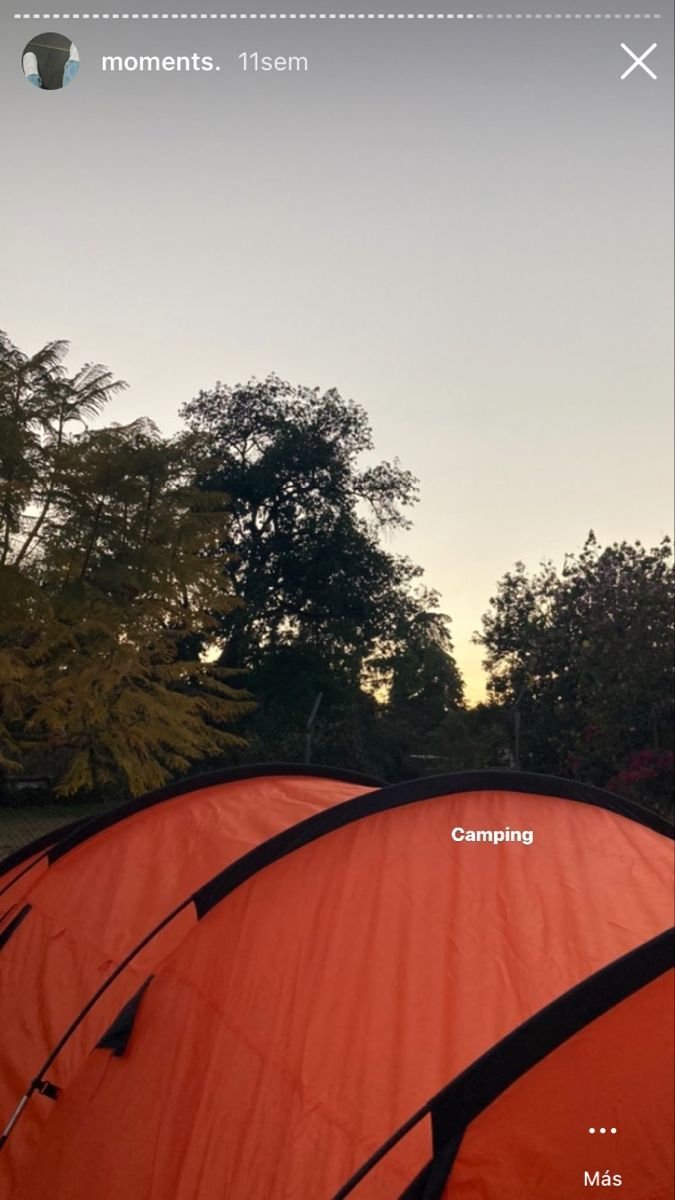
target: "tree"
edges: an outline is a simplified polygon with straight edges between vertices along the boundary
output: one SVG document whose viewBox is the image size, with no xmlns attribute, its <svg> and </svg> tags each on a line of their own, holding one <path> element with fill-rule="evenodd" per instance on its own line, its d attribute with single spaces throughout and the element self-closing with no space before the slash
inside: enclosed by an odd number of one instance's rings
<svg viewBox="0 0 675 1200">
<path fill-rule="evenodd" d="M 419 612 L 408 626 L 403 646 L 394 653 L 391 662 L 391 681 L 389 705 L 392 710 L 399 709 L 422 726 L 435 725 L 453 708 L 460 708 L 463 702 L 463 683 L 452 653 L 452 645 L 447 618 L 436 612 Z"/>
<path fill-rule="evenodd" d="M 601 548 L 591 532 L 580 554 L 567 556 L 560 573 L 548 562 L 530 576 L 521 562 L 502 579 L 477 639 L 485 648 L 492 698 L 505 707 L 521 711 L 521 763 L 531 768 L 572 774 L 603 784 L 620 775 L 634 754 L 650 749 L 655 752 L 672 749 L 673 575 L 671 544 L 667 539 L 652 549 L 624 542 Z"/>
<path fill-rule="evenodd" d="M 196 486 L 196 469 L 202 455 L 196 437 L 184 434 L 166 441 L 149 421 L 72 433 L 69 425 L 96 415 L 115 386 L 103 368 L 85 368 L 69 381 L 62 364 L 65 344 L 55 343 L 29 361 L 4 339 L 0 348 L 0 417 L 10 448 L 0 460 L 3 518 L 0 575 L 0 752 L 5 769 L 18 770 L 47 754 L 58 770 L 57 792 L 67 795 L 115 784 L 135 793 L 159 784 L 209 754 L 219 753 L 241 742 L 223 727 L 249 707 L 225 680 L 227 673 L 205 657 L 182 652 L 190 637 L 218 654 L 216 619 L 236 605 L 223 572 L 227 516 L 223 497 L 215 491 L 207 494 Z"/>
<path fill-rule="evenodd" d="M 318 647 L 297 641 L 280 645 L 268 654 L 246 680 L 255 698 L 258 706 L 245 725 L 249 744 L 242 756 L 247 761 L 303 761 L 306 753 L 306 726 L 315 704 L 319 701 L 311 736 L 311 761 L 339 767 L 347 766 L 377 775 L 382 775 L 382 764 L 375 723 L 379 706 L 373 695 L 355 681 L 349 668 L 331 665 L 323 658 Z"/>
<path fill-rule="evenodd" d="M 191 431 L 204 440 L 208 460 L 199 477 L 202 487 L 227 494 L 232 521 L 225 546 L 227 575 L 242 605 L 221 616 L 220 627 L 225 647 L 222 663 L 246 664 L 251 673 L 247 681 L 260 706 L 247 727 L 252 757 L 302 755 L 306 720 L 319 693 L 322 697 L 314 731 L 314 753 L 326 762 L 348 762 L 372 771 L 378 769 L 377 720 L 395 675 L 402 693 L 404 671 L 413 672 L 414 655 L 425 657 L 426 689 L 443 688 L 459 688 L 457 673 L 436 607 L 437 597 L 421 586 L 421 568 L 384 548 L 383 537 L 410 524 L 404 512 L 416 501 L 417 482 L 397 461 L 363 465 L 373 448 L 371 429 L 364 409 L 336 392 L 294 387 L 271 375 L 266 380 L 203 391 L 181 411 Z"/>
<path fill-rule="evenodd" d="M 384 677 L 390 680 L 386 702 L 380 708 L 378 731 L 388 778 L 410 778 L 447 769 L 448 756 L 457 755 L 459 741 L 464 741 L 464 732 L 456 718 L 464 708 L 463 682 L 455 661 L 447 616 L 433 611 L 420 611 L 408 625 L 384 665 Z"/>
<path fill-rule="evenodd" d="M 228 573 L 242 606 L 226 615 L 222 626 L 227 660 L 255 667 L 273 647 L 296 640 L 320 646 L 324 661 L 351 663 L 358 672 L 376 645 L 394 634 L 402 616 L 418 609 L 411 590 L 422 572 L 407 559 L 386 552 L 379 543 L 380 534 L 408 526 L 403 510 L 416 500 L 416 480 L 396 462 L 363 467 L 358 460 L 372 449 L 372 436 L 364 409 L 331 390 L 320 396 L 318 390 L 291 386 L 270 375 L 266 380 L 232 388 L 219 384 L 211 392 L 202 392 L 181 410 L 190 429 L 203 438 L 210 461 L 200 476 L 203 488 L 228 494 L 232 520 L 225 548 L 229 557 Z"/>
<path fill-rule="evenodd" d="M 36 543 L 59 488 L 62 470 L 62 459 L 72 426 L 80 427 L 99 413 L 109 398 L 126 385 L 114 380 L 109 371 L 98 365 L 87 364 L 70 379 L 62 362 L 69 346 L 63 340 L 49 343 L 31 358 L 18 350 L 0 330 L 0 565 L 21 565 L 25 558 L 38 551 Z"/>
</svg>

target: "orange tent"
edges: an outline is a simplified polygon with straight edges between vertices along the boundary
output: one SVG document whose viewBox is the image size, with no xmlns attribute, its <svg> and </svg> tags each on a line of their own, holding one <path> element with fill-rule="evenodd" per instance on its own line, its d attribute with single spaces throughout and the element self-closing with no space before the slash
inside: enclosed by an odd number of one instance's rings
<svg viewBox="0 0 675 1200">
<path fill-rule="evenodd" d="M 342 1187 L 334 1200 L 376 1194 L 375 1181 L 380 1161 L 421 1122 L 429 1123 L 431 1158 L 405 1191 L 405 1200 L 422 1200 L 431 1196 L 451 1200 L 472 1200 L 477 1196 L 513 1200 L 543 1196 L 550 1200 L 567 1200 L 588 1188 L 623 1187 L 622 1195 L 653 1200 L 673 1194 L 672 1062 L 673 1058 L 673 938 L 670 930 L 593 975 L 527 1021 L 443 1089 Z"/>
<path fill-rule="evenodd" d="M 0 1127 L 4 1126 L 33 1075 L 72 1020 L 148 931 L 223 866 L 281 830 L 329 806 L 376 787 L 379 781 L 346 771 L 276 765 L 235 769 L 187 780 L 155 791 L 88 822 L 77 822 L 12 856 L 0 878 Z M 141 979 L 181 937 L 192 920 L 187 912 L 183 921 L 174 920 L 162 938 L 154 938 L 145 955 L 131 962 L 125 976 L 106 990 L 89 1025 L 81 1023 L 60 1060 L 60 1077 L 63 1081 L 95 1043 L 101 1028 Z M 6 1153 L 0 1155 L 0 1193 L 31 1146 L 50 1105 L 37 1103 Z"/>
<path fill-rule="evenodd" d="M 86 822 L 84 818 L 58 828 L 23 846 L 0 861 L 0 914 L 4 912 L 5 906 L 2 899 L 3 895 L 9 892 L 10 886 L 16 878 L 27 873 L 32 863 L 45 854 L 55 843 L 74 831 Z"/>
<path fill-rule="evenodd" d="M 11 1200 L 37 1200 L 52 1191 L 62 1200 L 212 1200 L 327 1200 L 353 1194 L 357 1199 L 570 1200 L 588 1186 L 579 1170 L 622 1175 L 632 1200 L 658 1200 L 673 1194 L 668 1159 L 670 1058 L 665 1050 L 670 1022 L 667 989 L 673 947 L 662 935 L 672 923 L 672 849 L 667 823 L 606 793 L 565 781 L 485 771 L 382 788 L 327 807 L 234 858 L 150 929 L 94 1003 L 89 1002 L 24 1086 L 24 1108 L 8 1134 L 0 1159 L 20 1146 L 8 1186 Z M 0 953 L 0 977 L 5 953 L 21 939 L 27 916 Z M 601 1145 L 587 1129 L 617 1127 Z M 121 1010 L 106 1032 L 113 992 Z M 49 1116 L 39 1127 L 32 1116 L 39 1105 Z M 611 1046 L 612 1068 L 597 1070 Z"/>
</svg>

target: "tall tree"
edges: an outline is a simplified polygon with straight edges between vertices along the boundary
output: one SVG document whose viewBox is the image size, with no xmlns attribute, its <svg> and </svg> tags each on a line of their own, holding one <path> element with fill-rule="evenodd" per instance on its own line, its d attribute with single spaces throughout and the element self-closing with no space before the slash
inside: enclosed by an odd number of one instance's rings
<svg viewBox="0 0 675 1200">
<path fill-rule="evenodd" d="M 372 436 L 365 411 L 333 390 L 321 395 L 318 390 L 291 386 L 272 376 L 233 388 L 219 384 L 211 392 L 202 392 L 182 410 L 189 427 L 205 440 L 210 463 L 201 476 L 203 487 L 228 494 L 232 521 L 226 547 L 231 561 L 229 571 L 242 607 L 229 614 L 223 624 L 228 658 L 254 666 L 270 648 L 295 638 L 321 646 L 324 657 L 361 663 L 378 641 L 393 634 L 403 607 L 413 611 L 412 586 L 422 572 L 407 559 L 387 552 L 379 543 L 380 534 L 408 526 L 403 510 L 416 500 L 416 480 L 395 461 L 362 467 L 359 460 L 372 449 Z"/>
<path fill-rule="evenodd" d="M 63 455 L 73 428 L 78 429 L 100 412 L 107 401 L 125 385 L 115 380 L 107 369 L 99 365 L 88 364 L 69 378 L 63 361 L 69 345 L 63 341 L 51 342 L 31 357 L 23 353 L 0 330 L 0 565 L 19 564 L 37 550 L 37 541 L 57 495 L 61 480 Z"/>
<path fill-rule="evenodd" d="M 456 762 L 460 744 L 466 741 L 464 729 L 457 717 L 464 712 L 463 682 L 455 661 L 447 616 L 431 610 L 419 612 L 403 631 L 403 635 L 385 663 L 384 679 L 389 679 L 388 694 L 379 709 L 378 738 L 388 778 L 409 778 L 448 769 L 448 762 Z"/>
<path fill-rule="evenodd" d="M 46 756 L 57 767 L 57 791 L 68 794 L 112 784 L 137 793 L 189 768 L 190 763 L 240 743 L 224 726 L 248 707 L 225 680 L 226 672 L 203 655 L 186 655 L 182 648 L 191 636 L 214 657 L 218 652 L 216 618 L 236 605 L 223 572 L 227 517 L 223 496 L 197 488 L 195 476 L 201 450 L 192 434 L 164 440 L 149 421 L 72 433 L 69 426 L 96 413 L 114 385 L 102 368 L 87 368 L 68 381 L 62 366 L 63 344 L 27 361 L 5 339 L 0 410 L 11 445 L 27 447 L 28 466 L 21 475 L 14 451 L 1 461 L 4 506 L 4 560 L 0 568 L 0 750 L 6 769 L 19 770 Z M 73 394 L 86 391 L 85 379 L 99 380 L 95 391 L 75 409 Z M 43 382 L 46 390 L 44 406 L 38 402 Z"/>
<path fill-rule="evenodd" d="M 251 669 L 250 686 L 260 707 L 250 723 L 251 753 L 295 757 L 304 752 L 306 722 L 320 694 L 321 698 L 312 737 L 312 753 L 326 761 L 346 762 L 376 771 L 381 763 L 376 728 L 383 698 L 395 677 L 402 697 L 404 672 L 427 671 L 423 688 L 449 692 L 460 687 L 449 642 L 444 640 L 436 596 L 421 585 L 422 569 L 384 546 L 384 537 L 410 524 L 406 514 L 418 495 L 415 478 L 396 461 L 372 463 L 373 438 L 364 408 L 336 392 L 292 386 L 273 375 L 264 380 L 202 392 L 182 410 L 189 428 L 204 440 L 209 460 L 200 477 L 203 488 L 228 494 L 232 521 L 225 548 L 229 557 L 226 569 L 242 607 L 223 615 L 220 625 L 226 647 L 222 662 L 243 663 Z M 412 666 L 416 654 L 426 665 Z"/>
<path fill-rule="evenodd" d="M 460 708 L 463 702 L 463 685 L 452 651 L 452 645 L 447 618 L 438 612 L 419 612 L 407 628 L 404 644 L 394 653 L 391 664 L 391 681 L 389 704 L 394 709 L 402 709 L 413 721 L 417 715 L 422 724 L 436 725 L 453 708 Z"/>
<path fill-rule="evenodd" d="M 636 752 L 672 749 L 672 670 L 674 639 L 673 606 L 674 581 L 671 544 L 666 540 L 652 549 L 624 542 L 601 548 L 592 532 L 579 555 L 568 555 L 560 572 L 547 562 L 533 575 L 520 563 L 502 578 L 477 640 L 484 646 L 492 696 L 496 701 L 520 715 L 520 760 L 533 769 L 572 772 L 603 784 L 618 774 Z"/>
</svg>

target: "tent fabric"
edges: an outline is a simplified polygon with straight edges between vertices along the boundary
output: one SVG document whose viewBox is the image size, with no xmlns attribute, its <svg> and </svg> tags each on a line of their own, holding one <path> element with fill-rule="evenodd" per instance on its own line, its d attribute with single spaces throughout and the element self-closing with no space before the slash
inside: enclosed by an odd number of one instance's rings
<svg viewBox="0 0 675 1200">
<path fill-rule="evenodd" d="M 463 1138 L 441 1198 L 469 1200 L 476 1196 L 478 1179 L 485 1195 L 511 1200 L 539 1194 L 550 1200 L 565 1200 L 599 1186 L 604 1192 L 608 1178 L 633 1200 L 654 1200 L 675 1195 L 673 1149 L 675 1133 L 672 1102 L 673 1026 L 673 969 L 670 970 L 613 1008 L 525 1075 L 470 1126 Z"/>
<path fill-rule="evenodd" d="M 7 909 L 12 907 L 13 902 L 33 880 L 27 880 L 24 886 L 20 881 L 29 875 L 33 866 L 39 862 L 47 863 L 47 852 L 53 849 L 58 842 L 63 840 L 88 823 L 86 818 L 81 818 L 56 828 L 17 849 L 0 861 L 0 929 L 6 919 Z"/>
<path fill-rule="evenodd" d="M 24 845 L 10 854 L 0 861 L 0 912 L 3 906 L 2 896 L 19 873 L 24 872 L 34 860 L 41 856 L 57 842 L 87 822 L 85 817 L 61 826 Z"/>
<path fill-rule="evenodd" d="M 28 1084 L 52 1048 L 95 991 L 142 938 L 177 905 L 225 865 L 284 828 L 330 806 L 372 789 L 377 781 L 355 773 L 326 769 L 274 765 L 239 769 L 187 781 L 152 793 L 70 831 L 41 854 L 28 859 L 28 870 L 19 878 L 14 876 L 0 900 L 6 907 L 0 927 L 0 1008 L 0 1128 L 4 1126 Z M 193 910 L 173 922 L 105 993 L 88 1023 L 83 1023 L 58 1060 L 58 1082 L 64 1084 L 120 1006 L 197 919 Z M 28 1151 L 50 1106 L 39 1096 L 8 1150 L 0 1155 L 0 1187 Z"/>
<path fill-rule="evenodd" d="M 89 820 L 81 819 L 64 826 L 29 844 L 0 862 L 0 921 L 10 906 L 29 890 L 38 874 L 85 841 L 121 822 L 171 800 L 200 793 L 207 788 L 263 777 L 329 778 L 338 783 L 352 784 L 351 795 L 382 787 L 382 781 L 359 773 L 336 768 L 309 767 L 293 764 L 263 764 L 228 769 L 188 778 L 145 794 Z M 323 806 L 320 799 L 309 805 L 318 809 Z M 305 811 L 298 814 L 298 819 L 302 819 L 309 814 Z"/>
<path fill-rule="evenodd" d="M 125 976 L 124 1003 L 145 983 L 123 1037 L 104 1044 L 63 1072 L 68 1046 L 38 1078 L 58 1091 L 54 1101 L 34 1092 L 0 1156 L 4 1158 L 36 1104 L 50 1109 L 41 1137 L 15 1174 L 12 1200 L 38 1200 L 50 1182 L 63 1200 L 120 1200 L 128 1195 L 156 1200 L 305 1200 L 328 1200 L 423 1104 L 525 1021 L 616 959 L 660 934 L 672 924 L 672 847 L 665 823 L 604 793 L 560 780 L 487 772 L 402 784 L 348 800 L 262 842 L 197 890 L 176 918 L 182 927 L 150 972 L 142 950 Z M 385 1157 L 356 1194 L 359 1200 L 395 1200 L 433 1157 L 428 1123 L 418 1123 Z M 533 842 L 459 842 L 451 834 L 454 829 L 532 831 Z M 474 1197 L 497 1199 L 488 1189 Z"/>
<path fill-rule="evenodd" d="M 511 1200 L 542 1194 L 549 1200 L 566 1200 L 585 1186 L 585 1176 L 606 1176 L 608 1160 L 634 1200 L 671 1196 L 674 1188 L 673 1031 L 673 960 L 675 943 L 671 929 L 596 973 L 530 1019 L 461 1074 L 417 1113 L 336 1193 L 332 1200 L 358 1200 L 369 1193 L 375 1175 L 388 1151 L 422 1121 L 427 1121 L 434 1155 L 398 1200 L 467 1200 L 479 1195 Z"/>
</svg>

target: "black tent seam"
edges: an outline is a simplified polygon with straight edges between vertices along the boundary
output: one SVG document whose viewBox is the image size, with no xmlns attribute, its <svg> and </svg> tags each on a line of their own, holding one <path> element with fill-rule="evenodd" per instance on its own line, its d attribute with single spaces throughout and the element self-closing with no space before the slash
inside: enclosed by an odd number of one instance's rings
<svg viewBox="0 0 675 1200">
<path fill-rule="evenodd" d="M 675 832 L 670 824 L 658 816 L 608 792 L 569 780 L 517 772 L 499 771 L 473 771 L 424 778 L 390 786 L 356 797 L 318 813 L 275 835 L 242 856 L 197 890 L 192 896 L 200 919 L 227 895 L 259 871 L 298 849 L 338 829 L 369 816 L 440 796 L 490 790 L 549 796 L 559 799 L 576 801 L 604 809 L 633 820 L 659 833 L 672 838 Z"/>
<path fill-rule="evenodd" d="M 428 1161 L 400 1196 L 398 1200 L 423 1200 L 424 1196 L 424 1189 L 428 1181 L 433 1160 Z"/>
<path fill-rule="evenodd" d="M 16 930 L 17 930 L 31 909 L 31 904 L 25 904 L 14 917 L 0 933 L 0 950 L 2 950 Z"/>
<path fill-rule="evenodd" d="M 213 786 L 254 778 L 263 778 L 273 776 L 302 776 L 346 782 L 369 788 L 380 788 L 384 786 L 382 781 L 354 772 L 328 767 L 288 764 L 259 764 L 225 769 L 184 779 L 147 793 L 101 815 L 90 819 L 48 849 L 46 856 L 50 865 L 89 838 L 129 817 L 165 801 Z"/>
<path fill-rule="evenodd" d="M 588 1025 L 671 969 L 674 965 L 675 929 L 670 928 L 610 963 L 571 988 L 517 1027 L 441 1089 L 388 1138 L 333 1196 L 330 1200 L 344 1200 L 361 1181 L 411 1129 L 427 1116 L 431 1114 L 436 1156 L 451 1140 L 461 1137 L 468 1126 L 515 1082 Z M 445 1126 L 445 1138 L 440 1146 L 439 1129 Z M 420 1175 L 430 1166 L 428 1162 Z"/>
<path fill-rule="evenodd" d="M 398 1200 L 442 1200 L 443 1193 L 461 1145 L 462 1133 L 443 1144 L 401 1195 Z"/>
</svg>

